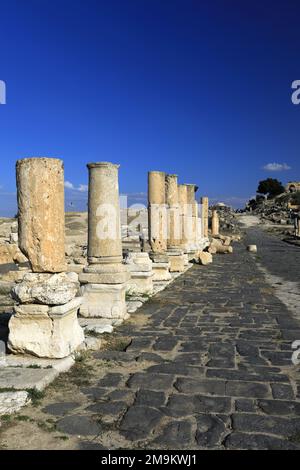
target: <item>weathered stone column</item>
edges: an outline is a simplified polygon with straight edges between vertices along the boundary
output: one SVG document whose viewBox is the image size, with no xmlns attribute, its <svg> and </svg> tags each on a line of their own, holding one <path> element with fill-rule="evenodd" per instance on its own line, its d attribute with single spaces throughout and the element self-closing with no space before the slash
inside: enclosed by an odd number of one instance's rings
<svg viewBox="0 0 300 470">
<path fill-rule="evenodd" d="M 151 171 L 148 174 L 148 216 L 149 220 L 148 224 L 149 236 L 149 242 L 151 247 L 152 253 L 164 253 L 167 248 L 167 213 L 165 197 L 165 172 Z"/>
<path fill-rule="evenodd" d="M 167 251 L 170 263 L 170 272 L 180 272 L 184 271 L 185 260 L 183 255 L 183 251 L 180 249 L 181 239 L 181 221 L 179 204 L 178 191 L 177 175 L 166 175 L 165 181 L 166 197 L 168 221 Z"/>
<path fill-rule="evenodd" d="M 217 211 L 215 210 L 213 210 L 212 215 L 211 226 L 212 236 L 220 235 L 219 234 L 219 216 Z"/>
<path fill-rule="evenodd" d="M 14 313 L 9 322 L 9 333 L 8 346 L 11 352 L 33 354 L 40 357 L 57 358 L 65 357 L 72 353 L 85 339 L 77 318 L 77 312 L 82 300 L 80 297 L 76 297 L 79 288 L 78 277 L 75 273 L 64 273 L 65 268 L 64 225 L 64 183 L 63 162 L 57 159 L 49 158 L 28 158 L 17 162 L 16 166 L 18 201 L 18 220 L 20 249 L 26 254 L 32 268 L 33 273 L 26 273 L 13 289 L 11 294 L 17 303 L 14 309 Z"/>
<path fill-rule="evenodd" d="M 17 161 L 16 166 L 17 193 L 18 203 L 18 240 L 21 251 L 26 255 L 34 272 L 61 272 L 66 270 L 65 255 L 64 197 L 64 174 L 63 163 L 60 159 L 48 158 L 27 158 Z"/>
<path fill-rule="evenodd" d="M 179 246 L 180 248 L 181 236 L 180 216 L 179 205 L 178 192 L 177 175 L 166 175 L 165 181 L 166 187 L 166 197 L 168 220 L 168 229 L 167 246 L 168 250 L 176 249 L 177 251 Z"/>
<path fill-rule="evenodd" d="M 88 163 L 89 175 L 88 228 L 88 265 L 80 275 L 79 279 L 82 285 L 81 289 L 84 301 L 80 309 L 80 315 L 87 317 L 101 317 L 121 320 L 127 317 L 125 299 L 126 283 L 129 278 L 127 268 L 122 262 L 122 251 L 120 225 L 120 218 L 118 172 L 119 166 L 108 162 Z"/>
<path fill-rule="evenodd" d="M 181 241 L 180 245 L 182 249 L 183 249 L 186 253 L 188 248 L 187 225 L 187 186 L 183 184 L 179 184 L 178 187 L 178 193 L 180 210 L 181 224 Z"/>
<path fill-rule="evenodd" d="M 87 165 L 89 172 L 88 218 L 88 264 L 122 263 L 122 250 L 120 224 L 119 189 L 118 182 L 118 173 L 119 165 L 106 162 L 101 162 L 97 163 L 91 163 Z"/>
<path fill-rule="evenodd" d="M 153 260 L 153 270 L 154 274 L 153 281 L 167 281 L 171 279 L 169 271 L 169 262 L 166 254 L 167 244 L 167 213 L 165 187 L 165 173 L 158 171 L 150 171 L 148 174 L 148 221 L 149 241 L 151 248 L 150 258 Z"/>
<path fill-rule="evenodd" d="M 188 230 L 187 235 L 188 241 L 189 253 L 195 252 L 197 249 L 196 243 L 197 244 L 196 237 L 197 239 L 197 208 L 195 198 L 195 192 L 196 186 L 193 184 L 187 184 L 187 220 L 188 226 L 187 224 Z"/>
<path fill-rule="evenodd" d="M 201 201 L 202 205 L 202 231 L 203 237 L 207 238 L 208 236 L 208 212 L 209 204 L 208 197 L 202 197 Z"/>
</svg>

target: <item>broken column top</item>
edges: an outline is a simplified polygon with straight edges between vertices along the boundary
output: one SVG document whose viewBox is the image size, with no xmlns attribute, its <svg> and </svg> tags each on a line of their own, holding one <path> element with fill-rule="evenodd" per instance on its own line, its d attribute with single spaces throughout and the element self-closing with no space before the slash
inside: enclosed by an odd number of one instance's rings
<svg viewBox="0 0 300 470">
<path fill-rule="evenodd" d="M 148 199 L 150 204 L 159 204 L 157 205 L 165 204 L 165 176 L 166 176 L 165 172 L 155 171 L 149 171 L 148 174 Z"/>
<path fill-rule="evenodd" d="M 28 259 L 34 272 L 61 272 L 65 270 L 65 238 L 64 215 L 64 180 L 63 161 L 55 158 L 33 157 L 16 161 L 16 170 L 18 205 L 18 214 L 19 246 Z"/>
<path fill-rule="evenodd" d="M 170 206 L 177 205 L 178 203 L 178 192 L 177 175 L 172 175 L 168 174 L 165 178 L 166 186 L 166 201 Z"/>
<path fill-rule="evenodd" d="M 37 156 L 35 157 L 26 157 L 22 159 L 18 159 L 16 162 L 16 168 L 17 168 L 24 165 L 29 165 L 33 164 L 36 165 L 53 164 L 53 165 L 57 164 L 61 166 L 62 168 L 64 167 L 63 160 L 62 160 L 58 158 L 50 157 Z"/>
<path fill-rule="evenodd" d="M 182 204 L 186 204 L 187 200 L 187 186 L 183 184 L 179 184 L 178 187 L 178 191 L 179 203 Z"/>
<path fill-rule="evenodd" d="M 118 164 L 114 164 L 110 162 L 91 162 L 93 163 L 88 163 L 87 166 L 88 169 L 92 168 L 101 167 L 113 168 L 117 169 L 121 166 Z"/>
<path fill-rule="evenodd" d="M 192 184 L 187 184 L 185 185 L 187 188 L 187 202 L 190 204 L 196 201 L 195 200 L 196 185 Z"/>
</svg>

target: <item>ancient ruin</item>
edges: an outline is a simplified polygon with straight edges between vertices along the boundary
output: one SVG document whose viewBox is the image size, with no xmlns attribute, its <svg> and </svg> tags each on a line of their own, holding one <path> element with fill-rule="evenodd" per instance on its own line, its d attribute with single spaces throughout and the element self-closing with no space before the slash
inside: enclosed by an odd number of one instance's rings
<svg viewBox="0 0 300 470">
<path fill-rule="evenodd" d="M 220 235 L 219 234 L 219 219 L 218 212 L 215 210 L 214 209 L 212 213 L 211 226 L 211 230 L 212 236 Z"/>
<path fill-rule="evenodd" d="M 77 312 L 82 300 L 77 294 L 79 286 L 77 274 L 62 272 L 66 269 L 64 249 L 64 181 L 63 162 L 57 159 L 49 158 L 29 158 L 18 161 L 16 165 L 19 215 L 19 241 L 20 247 L 30 262 L 32 272 L 25 273 L 13 289 L 13 296 L 16 301 L 14 313 L 9 322 L 9 329 L 8 348 L 15 353 L 29 353 L 40 357 L 59 358 L 68 356 L 80 346 L 84 339 L 83 332 L 77 320 Z"/>
<path fill-rule="evenodd" d="M 201 216 L 202 222 L 202 233 L 203 237 L 207 238 L 208 236 L 208 216 L 209 204 L 208 197 L 203 197 L 201 198 L 201 202 L 202 218 Z"/>
<path fill-rule="evenodd" d="M 165 179 L 166 176 L 164 172 L 156 171 L 150 171 L 148 174 L 148 221 L 149 241 L 151 249 L 150 257 L 153 262 L 152 268 L 154 273 L 153 280 L 158 282 L 171 280 L 171 276 L 169 271 L 170 265 L 168 257 L 166 253 L 167 247 L 167 243 L 168 219 L 166 202 Z"/>
<path fill-rule="evenodd" d="M 165 181 L 167 210 L 167 252 L 170 264 L 170 272 L 184 272 L 185 260 L 184 253 L 181 247 L 181 234 L 182 230 L 181 225 L 182 222 L 180 214 L 177 175 L 166 175 Z"/>
<path fill-rule="evenodd" d="M 127 267 L 123 263 L 122 252 L 120 218 L 118 172 L 119 166 L 108 162 L 88 163 L 89 178 L 88 221 L 88 266 L 84 267 L 84 272 L 78 277 L 82 285 L 81 290 L 83 298 L 83 303 L 80 308 L 80 314 L 85 317 L 98 317 L 122 320 L 127 317 L 125 300 L 126 284 L 129 277 Z"/>
</svg>

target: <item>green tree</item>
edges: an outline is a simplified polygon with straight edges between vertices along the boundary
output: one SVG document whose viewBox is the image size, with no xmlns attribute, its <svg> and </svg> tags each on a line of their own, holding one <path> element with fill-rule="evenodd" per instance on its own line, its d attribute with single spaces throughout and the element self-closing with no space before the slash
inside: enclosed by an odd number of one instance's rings
<svg viewBox="0 0 300 470">
<path fill-rule="evenodd" d="M 267 195 L 269 199 L 270 199 L 278 195 L 283 193 L 285 190 L 281 182 L 276 179 L 271 178 L 267 178 L 267 179 L 260 181 L 258 186 L 257 193 Z"/>
</svg>

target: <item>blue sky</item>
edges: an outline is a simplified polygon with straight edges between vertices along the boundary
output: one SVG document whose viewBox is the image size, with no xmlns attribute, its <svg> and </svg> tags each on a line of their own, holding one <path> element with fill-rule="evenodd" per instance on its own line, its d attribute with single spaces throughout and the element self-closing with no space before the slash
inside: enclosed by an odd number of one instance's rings
<svg viewBox="0 0 300 470">
<path fill-rule="evenodd" d="M 283 181 L 300 180 L 299 148 L 300 107 L 291 103 L 291 83 L 300 78 L 300 45 L 299 24 L 300 2 L 296 0 L 269 1 L 225 0 L 205 1 L 192 0 L 0 0 L 1 25 L 0 34 L 1 48 L 0 79 L 6 82 L 6 104 L 0 106 L 0 216 L 15 214 L 15 160 L 30 156 L 47 156 L 63 158 L 65 166 L 67 208 L 85 209 L 87 177 L 86 162 L 104 160 L 120 164 L 120 191 L 131 194 L 131 200 L 141 202 L 147 189 L 147 170 L 160 170 L 178 174 L 181 183 L 196 183 L 199 187 L 198 194 L 240 205 L 256 191 L 258 180 L 268 177 L 276 177 Z"/>
</svg>

